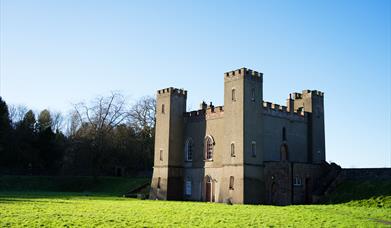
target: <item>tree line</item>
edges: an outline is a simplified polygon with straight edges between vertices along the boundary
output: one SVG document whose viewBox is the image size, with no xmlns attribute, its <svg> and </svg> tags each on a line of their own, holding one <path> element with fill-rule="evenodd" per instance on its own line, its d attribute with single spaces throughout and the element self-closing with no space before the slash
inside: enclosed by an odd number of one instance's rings
<svg viewBox="0 0 391 228">
<path fill-rule="evenodd" d="M 147 96 L 136 101 L 133 105 L 129 105 L 124 96 L 119 93 L 112 93 L 107 96 L 100 96 L 88 102 L 82 102 L 74 105 L 70 114 L 66 117 L 62 114 L 44 109 L 37 114 L 23 106 L 8 105 L 0 96 L 0 172 L 5 174 L 56 175 L 111 175 L 115 176 L 132 175 L 151 170 L 153 163 L 154 132 L 155 124 L 155 108 L 156 102 L 154 98 Z"/>
</svg>

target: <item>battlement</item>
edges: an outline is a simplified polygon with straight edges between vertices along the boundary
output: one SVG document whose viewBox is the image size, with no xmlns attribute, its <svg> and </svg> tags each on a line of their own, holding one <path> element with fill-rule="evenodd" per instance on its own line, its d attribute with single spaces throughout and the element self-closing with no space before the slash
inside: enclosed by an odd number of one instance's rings
<svg viewBox="0 0 391 228">
<path fill-rule="evenodd" d="M 187 91 L 183 89 L 173 88 L 174 87 L 170 87 L 168 88 L 162 89 L 157 91 L 158 96 L 159 95 L 168 94 L 172 94 L 182 96 L 187 96 Z"/>
<path fill-rule="evenodd" d="M 244 68 L 242 68 L 232 71 L 227 72 L 223 75 L 225 75 L 225 78 L 231 78 L 239 76 L 248 77 L 249 77 L 252 79 L 258 80 L 262 80 L 263 75 L 264 74 L 250 69 L 249 69 L 242 67 Z"/>
<path fill-rule="evenodd" d="M 204 116 L 205 114 L 205 110 L 197 110 L 193 111 L 187 112 L 184 113 L 184 117 L 195 117 Z"/>
<path fill-rule="evenodd" d="M 303 97 L 316 96 L 323 97 L 324 95 L 324 93 L 320 91 L 314 90 L 303 90 L 302 93 L 297 93 L 297 92 L 290 94 L 290 98 L 294 99 L 294 100 L 298 99 L 302 99 Z"/>
<path fill-rule="evenodd" d="M 266 112 L 277 113 L 277 112 L 284 115 L 290 116 L 294 115 L 295 116 L 306 117 L 306 115 L 307 115 L 305 111 L 301 109 L 295 110 L 293 112 L 289 112 L 287 106 L 283 106 L 278 104 L 276 104 L 269 102 L 263 102 L 263 107 Z"/>
<path fill-rule="evenodd" d="M 200 106 L 200 108 L 202 109 L 184 113 L 184 117 L 185 117 L 190 120 L 195 120 L 210 119 L 222 117 L 224 113 L 224 106 L 214 106 L 211 101 L 209 105 L 208 105 L 204 102 L 202 102 Z"/>
</svg>

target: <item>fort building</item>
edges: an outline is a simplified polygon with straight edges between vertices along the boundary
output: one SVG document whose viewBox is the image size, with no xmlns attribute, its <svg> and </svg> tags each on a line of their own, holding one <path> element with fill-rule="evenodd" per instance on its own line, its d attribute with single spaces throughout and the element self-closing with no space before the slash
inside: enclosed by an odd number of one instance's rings
<svg viewBox="0 0 391 228">
<path fill-rule="evenodd" d="M 245 204 L 270 204 L 283 205 L 312 202 L 316 193 L 322 191 L 326 182 L 332 179 L 333 168 L 325 160 L 324 93 L 314 90 L 305 90 L 300 93 L 293 93 L 289 95 L 285 106 L 271 103 L 263 100 L 263 74 L 246 68 L 224 73 L 224 106 L 217 106 L 203 102 L 198 110 L 186 112 L 187 91 L 170 87 L 157 91 L 155 150 L 153 174 L 150 193 L 150 199 L 244 203 Z"/>
</svg>

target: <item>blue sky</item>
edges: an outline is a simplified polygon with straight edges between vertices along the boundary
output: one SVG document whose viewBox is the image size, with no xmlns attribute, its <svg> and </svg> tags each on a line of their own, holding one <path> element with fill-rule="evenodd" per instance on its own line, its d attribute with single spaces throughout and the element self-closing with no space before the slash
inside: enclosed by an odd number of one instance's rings
<svg viewBox="0 0 391 228">
<path fill-rule="evenodd" d="M 327 160 L 336 162 L 344 167 L 391 167 L 391 1 L 288 1 L 97 1 L 60 1 L 35 1 L 1 0 L 0 57 L 0 94 L 9 104 L 24 104 L 36 110 L 47 108 L 64 112 L 70 111 L 71 104 L 115 91 L 120 91 L 132 100 L 145 95 L 154 95 L 156 90 L 170 86 L 188 89 L 188 107 L 194 110 L 202 100 L 223 105 L 223 73 L 242 67 L 247 67 L 264 73 L 264 100 L 284 104 L 289 93 L 306 89 L 316 89 L 325 92 L 326 136 Z"/>
</svg>

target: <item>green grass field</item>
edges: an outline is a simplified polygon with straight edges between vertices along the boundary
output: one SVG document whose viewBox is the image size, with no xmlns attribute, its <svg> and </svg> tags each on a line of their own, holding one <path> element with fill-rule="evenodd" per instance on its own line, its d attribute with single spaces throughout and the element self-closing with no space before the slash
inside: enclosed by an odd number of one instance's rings
<svg viewBox="0 0 391 228">
<path fill-rule="evenodd" d="M 367 194 L 366 186 L 373 186 L 367 183 L 364 187 L 358 183 L 350 183 L 343 185 L 335 194 L 330 196 L 328 203 L 337 195 L 344 194 L 361 198 L 344 203 L 321 205 L 301 205 L 280 207 L 276 206 L 248 205 L 230 205 L 214 203 L 178 202 L 142 200 L 118 197 L 119 193 L 144 183 L 146 179 L 106 178 L 92 181 L 86 177 L 78 177 L 76 183 L 84 187 L 79 187 L 80 192 L 71 191 L 65 192 L 51 191 L 55 189 L 67 189 L 76 190 L 73 182 L 67 179 L 59 181 L 54 185 L 48 177 L 18 177 L 16 182 L 14 177 L 0 177 L 0 227 L 119 227 L 188 227 L 193 226 L 216 227 L 244 227 L 248 226 L 261 227 L 376 227 L 391 227 L 391 197 L 387 188 L 383 195 L 377 193 L 372 197 L 363 197 L 363 193 Z M 20 188 L 24 186 L 23 180 L 30 183 L 41 184 L 40 189 L 36 191 Z M 85 192 L 96 190 L 91 194 L 85 194 Z M 68 187 L 64 187 L 63 183 L 67 183 Z M 378 186 L 388 186 L 387 184 Z M 361 186 L 359 190 L 357 186 Z"/>
<path fill-rule="evenodd" d="M 366 206 L 353 206 L 348 204 L 330 205 L 306 205 L 281 207 L 273 206 L 229 205 L 213 203 L 173 202 L 142 200 L 116 197 L 94 196 L 78 196 L 67 193 L 61 194 L 36 194 L 24 195 L 20 193 L 3 193 L 0 197 L 0 227 L 39 227 L 43 226 L 52 227 L 73 227 L 77 226 L 88 227 L 127 227 L 131 226 L 142 227 L 159 227 L 163 226 L 178 227 L 198 226 L 217 227 L 242 227 L 246 226 L 265 227 L 328 227 L 332 226 L 359 227 L 387 227 L 386 221 L 391 221 L 391 208 Z M 382 199 L 391 201 L 390 197 Z"/>
</svg>

